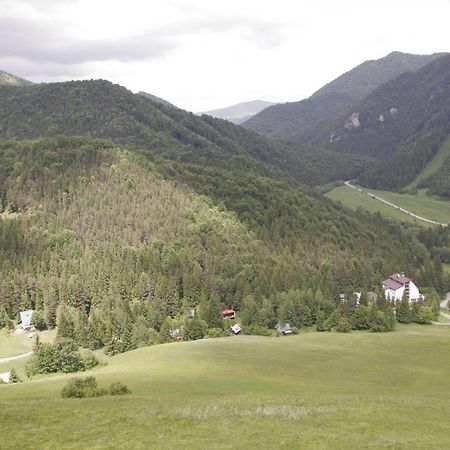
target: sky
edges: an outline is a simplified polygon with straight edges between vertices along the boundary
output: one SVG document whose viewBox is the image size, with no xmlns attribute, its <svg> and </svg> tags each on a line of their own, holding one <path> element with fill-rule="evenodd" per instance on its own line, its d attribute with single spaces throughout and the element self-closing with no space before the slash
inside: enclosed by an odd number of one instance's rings
<svg viewBox="0 0 450 450">
<path fill-rule="evenodd" d="M 296 101 L 306 98 L 326 83 L 366 60 L 380 58 L 393 51 L 423 54 L 450 51 L 450 34 L 447 27 L 450 14 L 450 0 L 348 0 L 344 2 L 327 0 L 129 0 L 0 0 L 0 69 L 36 82 L 47 82 L 102 78 L 123 85 L 134 92 L 145 91 L 163 98 L 182 108 L 196 112 L 227 106 L 235 103 L 257 99 L 277 102 Z"/>
</svg>

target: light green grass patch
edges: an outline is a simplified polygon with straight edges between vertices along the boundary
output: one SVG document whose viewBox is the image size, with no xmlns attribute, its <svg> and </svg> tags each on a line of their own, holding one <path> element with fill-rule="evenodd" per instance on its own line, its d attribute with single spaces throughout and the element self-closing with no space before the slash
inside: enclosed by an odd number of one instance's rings
<svg viewBox="0 0 450 450">
<path fill-rule="evenodd" d="M 344 334 L 310 332 L 296 336 L 275 338 L 243 336 L 153 346 L 109 358 L 108 365 L 92 371 L 101 387 L 115 381 L 122 381 L 133 391 L 130 396 L 87 399 L 62 399 L 59 392 L 71 375 L 59 375 L 11 386 L 1 386 L 0 431 L 4 448 L 24 447 L 24 433 L 28 448 L 141 448 L 234 449 L 238 448 L 367 449 L 393 448 L 404 449 L 438 449 L 450 447 L 446 417 L 450 414 L 449 395 L 448 345 L 450 333 L 447 326 L 398 326 L 397 332 L 382 334 L 363 332 Z"/>
<path fill-rule="evenodd" d="M 425 189 L 419 190 L 416 195 L 408 194 L 403 194 L 385 191 L 364 188 L 370 195 L 365 194 L 347 186 L 341 186 L 334 189 L 326 194 L 331 199 L 336 200 L 353 209 L 360 207 L 371 212 L 377 211 L 386 216 L 401 221 L 411 223 L 416 223 L 425 226 L 430 226 L 430 225 L 412 217 L 407 214 L 402 212 L 371 197 L 370 193 L 380 197 L 416 214 L 429 219 L 443 223 L 450 223 L 450 201 L 443 200 L 433 197 L 428 196 Z"/>
<path fill-rule="evenodd" d="M 424 168 L 411 183 L 404 188 L 406 190 L 417 188 L 417 187 L 420 182 L 434 173 L 440 168 L 441 168 L 444 162 L 450 155 L 450 137 L 444 141 L 438 152 L 428 163 Z"/>
<path fill-rule="evenodd" d="M 33 345 L 34 341 L 27 336 L 27 334 L 15 334 L 11 332 L 4 330 L 0 330 L 0 358 L 3 358 L 22 354 L 30 351 Z"/>
</svg>

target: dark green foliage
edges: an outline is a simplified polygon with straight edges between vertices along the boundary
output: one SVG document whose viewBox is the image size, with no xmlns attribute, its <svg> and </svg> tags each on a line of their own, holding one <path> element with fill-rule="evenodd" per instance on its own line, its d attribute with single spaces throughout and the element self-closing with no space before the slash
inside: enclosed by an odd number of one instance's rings
<svg viewBox="0 0 450 450">
<path fill-rule="evenodd" d="M 98 387 L 95 377 L 90 376 L 85 378 L 74 378 L 69 381 L 66 386 L 64 386 L 61 392 L 62 398 L 88 398 L 104 396 L 108 393 L 106 389 Z"/>
<path fill-rule="evenodd" d="M 400 302 L 397 302 L 396 309 L 396 318 L 398 322 L 403 323 L 410 323 L 412 320 L 412 315 L 407 296 L 405 294 L 404 296 Z"/>
<path fill-rule="evenodd" d="M 324 150 L 272 141 L 228 122 L 208 116 L 199 116 L 134 94 L 126 89 L 104 80 L 41 84 L 22 88 L 0 87 L 0 100 L 2 107 L 0 114 L 0 137 L 6 138 L 29 139 L 59 135 L 82 136 L 110 139 L 119 144 L 140 148 L 169 159 L 206 166 L 211 166 L 237 170 L 247 170 L 279 178 L 291 177 L 310 185 L 322 184 L 337 179 L 347 179 L 354 176 L 366 165 L 361 158 L 343 157 Z"/>
<path fill-rule="evenodd" d="M 131 394 L 131 392 L 129 388 L 124 384 L 120 382 L 113 382 L 110 386 L 109 390 L 109 394 L 113 396 L 116 395 L 124 395 Z"/>
<path fill-rule="evenodd" d="M 371 323 L 370 325 L 370 320 L 369 307 L 365 305 L 359 305 L 355 310 L 351 318 L 351 325 L 353 329 L 359 330 L 363 330 L 370 329 Z"/>
<path fill-rule="evenodd" d="M 22 381 L 18 375 L 15 369 L 16 368 L 11 368 L 9 378 L 9 383 L 17 383 L 22 382 Z"/>
<path fill-rule="evenodd" d="M 275 105 L 267 108 L 247 121 L 244 125 L 250 129 L 269 136 L 284 138 L 299 142 L 304 142 L 312 137 L 319 130 L 338 117 L 346 113 L 356 103 L 360 102 L 377 87 L 407 71 L 416 70 L 434 59 L 440 55 L 414 55 L 394 52 L 379 60 L 366 61 L 326 85 L 313 94 L 309 99 L 296 102 Z"/>
<path fill-rule="evenodd" d="M 200 301 L 199 312 L 199 316 L 202 320 L 206 322 L 209 328 L 223 328 L 223 321 L 221 313 L 220 302 L 218 295 L 216 293 L 212 293 L 212 295 L 208 298 L 205 293 Z"/>
<path fill-rule="evenodd" d="M 434 320 L 434 316 L 433 312 L 431 308 L 425 305 L 424 305 L 417 302 L 415 303 L 414 303 L 411 310 L 412 320 L 414 322 L 424 324 L 429 324 Z"/>
<path fill-rule="evenodd" d="M 208 325 L 205 321 L 195 317 L 194 318 L 186 320 L 183 331 L 183 336 L 185 340 L 196 340 L 203 339 L 206 335 L 208 331 Z"/>
<path fill-rule="evenodd" d="M 93 367 L 99 363 L 93 355 L 90 355 L 85 362 L 77 347 L 73 341 L 64 340 L 53 343 L 40 343 L 35 346 L 34 354 L 27 364 L 26 368 L 27 376 L 32 376 L 38 374 L 45 374 L 61 372 L 68 373 L 82 371 Z"/>
<path fill-rule="evenodd" d="M 2 305 L 0 305 L 0 330 L 1 328 L 5 328 L 9 329 L 12 328 L 13 324 L 7 312 L 5 307 Z"/>
</svg>

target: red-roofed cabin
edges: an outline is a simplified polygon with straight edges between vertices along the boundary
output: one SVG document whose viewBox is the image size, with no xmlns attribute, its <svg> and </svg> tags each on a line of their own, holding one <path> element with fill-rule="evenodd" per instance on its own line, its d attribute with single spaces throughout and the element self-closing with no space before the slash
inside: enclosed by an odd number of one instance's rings
<svg viewBox="0 0 450 450">
<path fill-rule="evenodd" d="M 222 311 L 222 314 L 223 318 L 228 319 L 235 319 L 236 315 L 236 312 L 232 309 L 226 309 Z"/>
</svg>

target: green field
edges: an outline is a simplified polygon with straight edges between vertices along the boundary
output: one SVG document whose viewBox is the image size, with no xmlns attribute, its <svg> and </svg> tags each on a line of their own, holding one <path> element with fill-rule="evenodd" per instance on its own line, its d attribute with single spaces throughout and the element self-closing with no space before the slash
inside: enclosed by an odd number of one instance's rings
<svg viewBox="0 0 450 450">
<path fill-rule="evenodd" d="M 403 194 L 386 191 L 367 189 L 367 191 L 423 217 L 440 222 L 445 223 L 450 222 L 450 202 L 432 197 L 426 195 L 425 190 L 419 190 L 416 195 L 408 194 Z M 343 204 L 353 209 L 362 208 L 372 212 L 379 212 L 388 217 L 401 221 L 411 223 L 417 223 L 426 226 L 430 226 L 424 222 L 414 218 L 361 192 L 347 186 L 339 186 L 327 193 L 326 196 Z"/>
<path fill-rule="evenodd" d="M 91 399 L 62 399 L 59 392 L 71 375 L 60 375 L 19 384 L 0 386 L 0 448 L 79 448 L 237 449 L 294 449 L 439 449 L 450 448 L 448 417 L 450 413 L 450 369 L 448 362 L 449 327 L 401 325 L 396 332 L 381 334 L 358 332 L 343 334 L 311 332 L 289 337 L 274 338 L 243 336 L 148 347 L 110 358 L 108 365 L 93 371 L 101 386 L 120 379 L 132 389 L 132 395 Z"/>
<path fill-rule="evenodd" d="M 28 352 L 31 350 L 33 343 L 32 339 L 28 338 L 26 334 L 12 335 L 4 330 L 0 330 L 0 358 L 18 355 Z"/>
<path fill-rule="evenodd" d="M 405 191 L 406 190 L 417 188 L 418 184 L 423 180 L 437 171 L 442 166 L 444 162 L 450 155 L 450 137 L 442 144 L 437 154 L 433 158 L 424 168 L 410 184 L 405 187 Z"/>
</svg>

